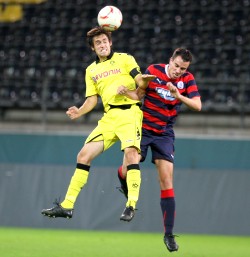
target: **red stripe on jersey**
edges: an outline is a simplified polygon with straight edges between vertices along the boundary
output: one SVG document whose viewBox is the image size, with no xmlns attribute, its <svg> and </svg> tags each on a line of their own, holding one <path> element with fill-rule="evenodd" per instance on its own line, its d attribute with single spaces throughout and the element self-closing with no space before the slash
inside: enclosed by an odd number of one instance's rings
<svg viewBox="0 0 250 257">
<path fill-rule="evenodd" d="M 153 116 L 146 112 L 144 112 L 144 118 L 148 120 L 150 120 L 150 122 L 155 123 L 161 126 L 163 126 L 167 123 L 166 122 L 161 120 L 155 116 Z"/>
<path fill-rule="evenodd" d="M 159 104 L 157 105 L 151 102 L 147 99 L 144 102 L 144 104 L 146 108 L 144 110 L 146 113 L 148 110 L 149 115 L 153 113 L 156 115 L 152 117 L 152 119 L 158 116 L 159 115 L 163 115 L 161 116 L 163 117 L 159 118 L 162 122 L 163 119 L 165 122 L 169 119 L 166 117 L 176 116 L 177 113 L 175 109 L 173 108 L 172 110 L 167 108 L 167 106 L 159 107 Z M 174 104 L 170 103 L 169 106 Z"/>
<path fill-rule="evenodd" d="M 143 124 L 142 128 L 143 126 L 143 128 L 154 132 L 160 134 L 158 133 L 162 133 L 166 130 L 164 129 L 162 129 L 160 130 L 150 126 L 144 123 Z"/>
<path fill-rule="evenodd" d="M 193 86 L 189 86 L 187 89 L 188 94 L 190 94 L 190 93 L 198 91 L 197 86 L 198 85 L 191 85 Z"/>
</svg>

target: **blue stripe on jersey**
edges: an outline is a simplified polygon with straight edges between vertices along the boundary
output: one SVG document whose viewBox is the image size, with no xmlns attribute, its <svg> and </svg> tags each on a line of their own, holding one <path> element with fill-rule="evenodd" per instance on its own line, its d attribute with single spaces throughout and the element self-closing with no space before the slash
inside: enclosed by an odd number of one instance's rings
<svg viewBox="0 0 250 257">
<path fill-rule="evenodd" d="M 156 122 L 160 127 L 167 127 L 165 126 L 170 125 L 172 126 L 175 122 L 177 115 L 169 116 L 160 114 L 158 111 L 158 113 L 147 108 L 143 108 L 143 112 L 148 113 L 150 116 L 151 114 L 150 120 L 155 126 Z M 154 118 L 154 119 L 151 118 L 153 114 Z M 144 118 L 146 118 L 146 115 L 144 115 Z"/>
</svg>

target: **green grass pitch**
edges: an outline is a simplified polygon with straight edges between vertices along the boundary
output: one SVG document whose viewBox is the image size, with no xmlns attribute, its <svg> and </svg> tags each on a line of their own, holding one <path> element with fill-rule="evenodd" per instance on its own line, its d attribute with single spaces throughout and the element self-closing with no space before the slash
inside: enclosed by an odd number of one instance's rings
<svg viewBox="0 0 250 257">
<path fill-rule="evenodd" d="M 163 235 L 158 233 L 113 232 L 99 231 L 67 230 L 50 229 L 6 228 L 0 228 L 0 257 L 42 257 L 46 256 L 53 257 L 159 257 L 170 256 L 193 257 L 250 257 L 250 237 L 242 236 L 220 236 L 180 234 L 176 239 L 180 247 L 178 252 L 170 253 L 167 250 L 163 242 Z"/>
</svg>

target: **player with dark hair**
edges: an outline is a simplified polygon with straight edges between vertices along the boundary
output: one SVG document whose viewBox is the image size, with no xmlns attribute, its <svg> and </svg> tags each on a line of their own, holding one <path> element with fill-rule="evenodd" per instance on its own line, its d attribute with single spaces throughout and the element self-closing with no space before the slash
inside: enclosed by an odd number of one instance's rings
<svg viewBox="0 0 250 257">
<path fill-rule="evenodd" d="M 164 238 L 164 242 L 170 252 L 178 250 L 178 246 L 175 241 L 175 237 L 173 233 L 175 214 L 175 197 L 173 183 L 174 155 L 174 144 L 175 136 L 173 127 L 180 110 L 181 105 L 184 104 L 191 109 L 195 111 L 200 111 L 202 106 L 197 86 L 193 75 L 187 70 L 192 60 L 192 55 L 189 50 L 182 48 L 177 48 L 174 52 L 168 64 L 155 64 L 148 66 L 146 73 L 157 77 L 146 86 L 140 87 L 136 90 L 131 91 L 127 90 L 123 87 L 118 88 L 121 95 L 125 95 L 135 100 L 141 100 L 144 96 L 144 103 L 142 108 L 143 112 L 142 137 L 141 144 L 141 161 L 143 162 L 147 155 L 149 146 L 152 152 L 152 161 L 156 166 L 158 173 L 159 182 L 161 191 L 160 198 L 160 204 L 162 212 L 165 231 Z M 127 171 L 124 165 L 118 168 L 118 176 L 121 183 L 121 190 L 127 198 L 127 188 L 126 177 Z"/>
<path fill-rule="evenodd" d="M 133 56 L 123 53 L 117 53 L 112 51 L 112 44 L 111 33 L 106 31 L 100 27 L 95 27 L 87 33 L 87 40 L 89 45 L 96 55 L 96 60 L 87 67 L 85 76 L 86 86 L 86 100 L 80 108 L 74 106 L 69 108 L 66 113 L 70 119 L 76 119 L 89 112 L 96 106 L 99 96 L 101 97 L 104 108 L 104 115 L 99 121 L 97 126 L 90 134 L 87 138 L 83 147 L 78 154 L 76 168 L 69 185 L 64 201 L 60 203 L 56 202 L 54 207 L 42 210 L 42 214 L 49 217 L 55 217 L 72 218 L 74 205 L 81 190 L 87 182 L 89 174 L 91 163 L 95 158 L 110 147 L 119 140 L 121 141 L 121 150 L 124 151 L 124 165 L 127 171 L 128 199 L 126 206 L 119 220 L 130 221 L 134 216 L 136 204 L 138 200 L 141 180 L 139 162 L 140 143 L 141 139 L 142 113 L 140 108 L 141 104 L 140 100 L 132 100 L 124 95 L 118 94 L 117 89 L 122 85 L 130 90 L 135 89 L 137 84 L 141 87 L 145 87 L 154 76 L 146 75 L 142 75 L 139 67 Z"/>
</svg>

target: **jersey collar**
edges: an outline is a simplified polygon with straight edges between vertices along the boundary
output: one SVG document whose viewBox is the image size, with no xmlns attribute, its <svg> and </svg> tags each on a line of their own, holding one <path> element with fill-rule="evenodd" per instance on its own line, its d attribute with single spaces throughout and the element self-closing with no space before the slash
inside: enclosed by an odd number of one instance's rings
<svg viewBox="0 0 250 257">
<path fill-rule="evenodd" d="M 110 54 L 104 62 L 112 58 L 112 57 L 114 53 L 112 49 L 110 53 Z M 96 56 L 96 64 L 100 63 L 100 58 L 99 60 L 98 56 Z"/>
<path fill-rule="evenodd" d="M 165 71 L 166 75 L 170 78 L 170 76 L 168 72 L 169 65 L 168 63 L 165 67 Z"/>
</svg>

